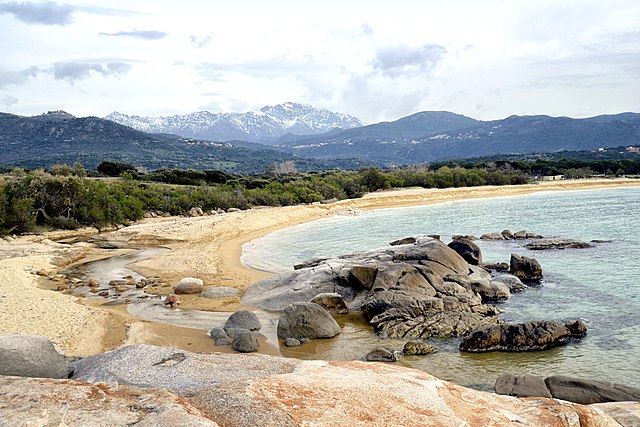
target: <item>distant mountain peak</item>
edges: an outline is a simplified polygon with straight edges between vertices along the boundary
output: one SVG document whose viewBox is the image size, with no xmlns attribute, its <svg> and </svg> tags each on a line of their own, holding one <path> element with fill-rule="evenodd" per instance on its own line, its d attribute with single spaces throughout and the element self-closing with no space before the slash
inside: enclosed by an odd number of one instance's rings
<svg viewBox="0 0 640 427">
<path fill-rule="evenodd" d="M 186 137 L 220 141 L 243 140 L 254 142 L 271 142 L 286 134 L 305 135 L 317 135 L 337 128 L 348 129 L 363 126 L 362 122 L 355 117 L 300 103 L 288 102 L 271 106 L 265 106 L 258 111 L 251 111 L 243 113 L 214 113 L 203 111 L 188 114 L 159 117 L 149 117 L 131 116 L 117 112 L 110 113 L 106 119 L 147 132 L 158 133 L 171 133 Z"/>
</svg>

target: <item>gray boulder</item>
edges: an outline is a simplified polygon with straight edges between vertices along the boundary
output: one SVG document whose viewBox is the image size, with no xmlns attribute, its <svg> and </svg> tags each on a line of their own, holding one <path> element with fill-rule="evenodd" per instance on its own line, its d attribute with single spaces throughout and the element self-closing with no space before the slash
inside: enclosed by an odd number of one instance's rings
<svg viewBox="0 0 640 427">
<path fill-rule="evenodd" d="M 278 322 L 277 329 L 277 333 L 278 337 L 283 339 L 290 338 L 295 338 L 299 340 L 302 338 L 312 339 L 321 338 L 330 338 L 340 334 L 340 328 L 329 312 L 319 305 L 311 302 L 298 302 L 290 305 L 285 308 Z"/>
<path fill-rule="evenodd" d="M 482 254 L 480 248 L 475 243 L 468 239 L 462 238 L 457 238 L 448 244 L 448 246 L 455 251 L 468 263 L 472 265 L 480 265 L 482 262 Z"/>
<path fill-rule="evenodd" d="M 326 310 L 333 315 L 347 314 L 349 310 L 342 296 L 336 293 L 323 293 L 315 296 L 310 302 L 315 303 L 321 306 Z"/>
<path fill-rule="evenodd" d="M 475 352 L 500 351 L 520 351 L 541 350 L 565 344 L 570 341 L 584 337 L 587 331 L 586 325 L 580 319 L 563 325 L 556 321 L 542 321 L 517 324 L 503 324 L 482 327 L 463 337 L 459 347 L 460 351 Z"/>
<path fill-rule="evenodd" d="M 511 253 L 509 273 L 516 276 L 524 282 L 539 282 L 543 276 L 542 268 L 537 260 Z"/>
<path fill-rule="evenodd" d="M 232 337 L 236 334 L 230 331 L 243 329 L 251 331 L 256 331 L 260 330 L 262 326 L 256 314 L 248 310 L 240 310 L 230 315 L 225 324 L 223 328 L 228 335 Z"/>
<path fill-rule="evenodd" d="M 301 341 L 295 338 L 286 338 L 285 341 L 285 345 L 288 347 L 296 347 L 301 345 L 302 344 Z"/>
<path fill-rule="evenodd" d="M 500 233 L 486 233 L 482 235 L 481 234 L 480 240 L 505 240 L 505 237 Z"/>
<path fill-rule="evenodd" d="M 510 230 L 506 229 L 501 232 L 501 233 L 503 237 L 507 240 L 513 239 L 513 234 Z"/>
<path fill-rule="evenodd" d="M 375 280 L 378 268 L 375 264 L 369 264 L 367 265 L 356 265 L 352 266 L 349 270 L 349 274 L 348 279 L 353 286 L 370 290 Z"/>
<path fill-rule="evenodd" d="M 0 335 L 0 375 L 42 378 L 51 378 L 64 379 L 68 378 L 72 370 L 64 355 L 58 353 L 50 339 L 46 337 L 23 334 L 9 334 L 7 335 Z"/>
<path fill-rule="evenodd" d="M 497 394 L 521 397 L 544 397 L 551 398 L 552 396 L 547 387 L 543 378 L 532 375 L 516 376 L 506 373 L 499 376 L 497 379 L 494 387 Z"/>
<path fill-rule="evenodd" d="M 365 355 L 364 358 L 365 361 L 374 362 L 393 362 L 397 361 L 397 356 L 392 352 L 383 347 L 377 347 Z"/>
<path fill-rule="evenodd" d="M 259 345 L 258 340 L 253 332 L 246 329 L 239 329 L 235 335 L 231 345 L 232 345 L 233 350 L 244 353 L 248 353 L 257 352 Z"/>
<path fill-rule="evenodd" d="M 203 288 L 203 281 L 200 279 L 191 277 L 187 277 L 180 280 L 177 284 L 174 289 L 174 294 L 198 294 L 202 292 Z"/>
<path fill-rule="evenodd" d="M 223 339 L 227 339 L 229 338 L 226 332 L 223 328 L 215 327 L 210 330 L 208 334 L 214 340 Z"/>
<path fill-rule="evenodd" d="M 582 404 L 589 404 L 606 402 L 629 401 L 640 401 L 640 389 L 626 386 L 610 382 L 594 380 L 586 380 L 563 376 L 552 376 L 545 379 L 544 381 L 551 394 L 554 398 Z"/>
</svg>

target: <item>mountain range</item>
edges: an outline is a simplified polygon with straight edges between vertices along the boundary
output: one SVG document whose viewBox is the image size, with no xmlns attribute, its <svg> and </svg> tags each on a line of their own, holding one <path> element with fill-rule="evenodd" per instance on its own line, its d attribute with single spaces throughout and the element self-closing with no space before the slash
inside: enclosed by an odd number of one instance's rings
<svg viewBox="0 0 640 427">
<path fill-rule="evenodd" d="M 374 162 L 399 165 L 453 159 L 460 159 L 498 154 L 518 154 L 589 150 L 640 144 L 640 113 L 626 113 L 581 119 L 540 115 L 532 116 L 511 116 L 502 120 L 481 121 L 453 113 L 432 111 L 417 113 L 392 122 L 387 122 L 351 129 L 330 132 L 322 135 L 295 138 L 282 143 L 279 147 L 300 156 L 316 158 L 332 158 L 353 157 Z"/>
<path fill-rule="evenodd" d="M 117 112 L 110 113 L 105 119 L 139 130 L 152 133 L 166 133 L 179 135 L 185 137 L 225 142 L 229 141 L 238 140 L 268 144 L 276 142 L 278 138 L 288 134 L 293 135 L 316 135 L 335 129 L 346 129 L 363 126 L 362 122 L 356 118 L 345 114 L 333 112 L 303 104 L 289 102 L 273 106 L 266 106 L 258 111 L 251 111 L 243 113 L 213 113 L 206 111 L 201 111 L 188 114 L 159 117 L 151 117 L 131 116 Z"/>
<path fill-rule="evenodd" d="M 512 116 L 501 120 L 483 121 L 445 111 L 420 112 L 394 121 L 341 129 L 333 126 L 338 123 L 320 119 L 338 114 L 298 104 L 287 103 L 261 112 L 261 117 L 280 115 L 280 124 L 315 123 L 313 133 L 325 126 L 332 129 L 322 134 L 296 135 L 290 132 L 268 141 L 273 145 L 237 140 L 222 142 L 187 136 L 195 129 L 195 124 L 183 123 L 185 131 L 182 135 L 145 132 L 107 120 L 94 117 L 77 118 L 61 111 L 30 117 L 0 113 L 0 168 L 17 166 L 31 168 L 78 161 L 93 169 L 103 160 L 120 161 L 150 168 L 216 169 L 240 173 L 258 173 L 287 160 L 293 160 L 299 170 L 319 170 L 338 167 L 345 169 L 371 165 L 388 166 L 491 156 L 513 156 L 535 153 L 554 153 L 626 146 L 640 146 L 640 113 L 626 113 L 579 119 L 544 116 Z"/>
</svg>

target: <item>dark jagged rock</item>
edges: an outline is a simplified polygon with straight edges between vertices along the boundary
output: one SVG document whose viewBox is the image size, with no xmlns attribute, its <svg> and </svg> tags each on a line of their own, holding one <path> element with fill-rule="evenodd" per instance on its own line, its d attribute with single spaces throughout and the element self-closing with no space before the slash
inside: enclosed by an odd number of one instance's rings
<svg viewBox="0 0 640 427">
<path fill-rule="evenodd" d="M 283 339 L 290 338 L 295 338 L 299 340 L 302 338 L 312 339 L 321 338 L 330 338 L 340 334 L 340 327 L 329 313 L 324 308 L 317 304 L 309 302 L 299 302 L 287 306 L 280 317 L 277 328 L 278 337 Z"/>
<path fill-rule="evenodd" d="M 537 260 L 511 253 L 509 273 L 519 278 L 524 282 L 539 282 L 543 276 L 542 268 Z"/>
<path fill-rule="evenodd" d="M 490 270 L 500 271 L 504 271 L 505 272 L 509 270 L 509 264 L 505 262 L 492 262 L 488 263 L 483 263 L 482 266 Z"/>
<path fill-rule="evenodd" d="M 504 324 L 482 327 L 463 337 L 459 347 L 460 351 L 475 352 L 500 351 L 519 351 L 542 350 L 565 344 L 570 341 L 584 337 L 587 330 L 586 326 L 580 319 L 563 325 L 556 321 L 547 321 L 529 322 L 518 324 Z"/>
<path fill-rule="evenodd" d="M 378 268 L 375 264 L 370 264 L 368 265 L 356 265 L 352 266 L 349 270 L 348 280 L 353 286 L 362 288 L 370 290 L 375 280 Z"/>
<path fill-rule="evenodd" d="M 480 265 L 482 262 L 482 254 L 480 248 L 474 243 L 470 240 L 465 238 L 457 238 L 448 244 L 448 246 L 459 254 L 467 262 L 472 265 Z"/>
<path fill-rule="evenodd" d="M 397 361 L 397 357 L 394 353 L 383 347 L 377 347 L 365 355 L 364 358 L 365 361 L 374 362 L 393 362 Z"/>
<path fill-rule="evenodd" d="M 594 246 L 586 242 L 581 241 L 572 239 L 544 239 L 529 243 L 525 247 L 531 250 L 538 250 L 561 249 L 577 249 L 590 248 Z"/>
<path fill-rule="evenodd" d="M 510 230 L 506 229 L 501 232 L 501 233 L 504 238 L 508 240 L 513 239 L 513 234 Z"/>
</svg>

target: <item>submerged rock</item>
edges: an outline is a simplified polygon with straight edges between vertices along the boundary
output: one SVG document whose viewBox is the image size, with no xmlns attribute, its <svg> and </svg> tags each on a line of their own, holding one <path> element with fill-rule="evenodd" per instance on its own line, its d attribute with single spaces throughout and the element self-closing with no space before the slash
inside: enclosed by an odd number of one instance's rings
<svg viewBox="0 0 640 427">
<path fill-rule="evenodd" d="M 425 355 L 433 353 L 437 351 L 437 348 L 428 344 L 418 342 L 410 341 L 404 344 L 403 350 L 403 354 L 408 356 L 413 355 Z"/>
<path fill-rule="evenodd" d="M 564 344 L 572 340 L 584 337 L 587 331 L 586 325 L 580 319 L 563 325 L 556 321 L 547 321 L 529 322 L 518 324 L 504 324 L 482 327 L 473 331 L 468 335 L 463 337 L 459 347 L 460 351 L 475 352 L 500 351 L 519 351 L 542 350 Z"/>
<path fill-rule="evenodd" d="M 394 353 L 383 347 L 377 347 L 369 352 L 364 356 L 364 360 L 370 362 L 393 362 L 397 361 L 397 357 Z"/>
<path fill-rule="evenodd" d="M 525 247 L 531 250 L 539 250 L 562 249 L 577 249 L 590 248 L 594 246 L 586 242 L 581 241 L 572 239 L 545 239 L 529 243 Z"/>
<path fill-rule="evenodd" d="M 494 387 L 497 394 L 521 397 L 543 397 L 552 398 L 551 394 L 548 389 L 543 378 L 533 375 L 515 376 L 507 373 L 499 376 L 497 379 Z"/>
</svg>

